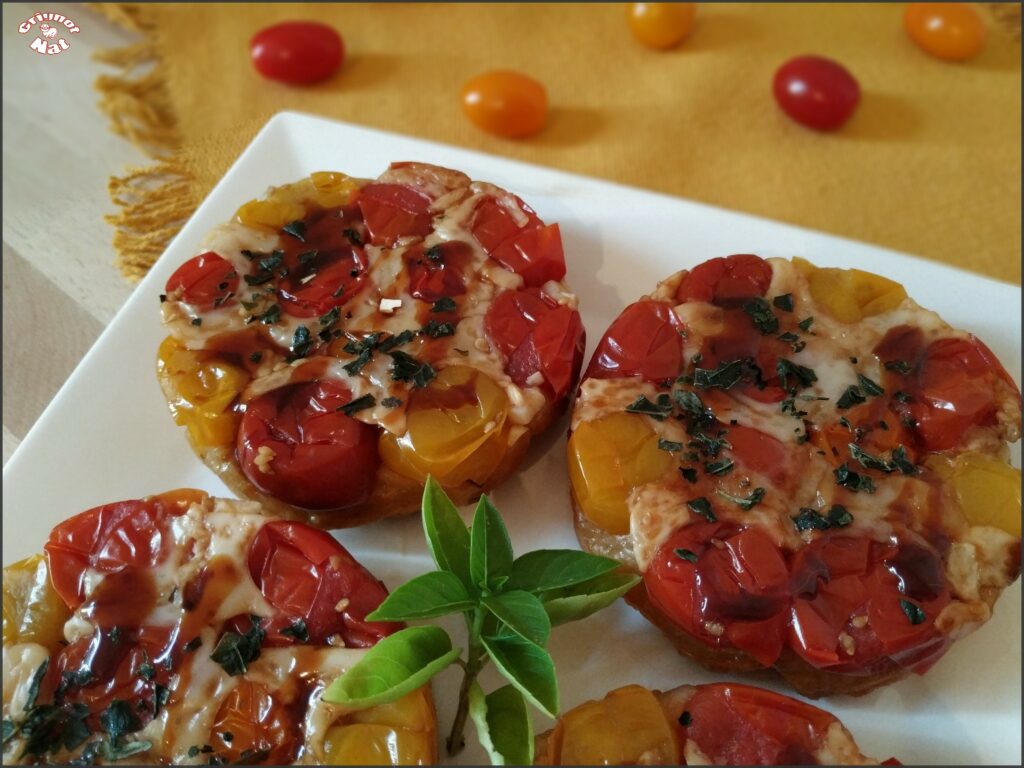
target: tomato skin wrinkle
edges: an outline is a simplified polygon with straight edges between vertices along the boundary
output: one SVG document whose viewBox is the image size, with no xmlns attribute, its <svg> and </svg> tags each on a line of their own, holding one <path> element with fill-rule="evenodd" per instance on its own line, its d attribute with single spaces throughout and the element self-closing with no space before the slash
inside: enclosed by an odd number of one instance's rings
<svg viewBox="0 0 1024 768">
<path fill-rule="evenodd" d="M 166 283 L 165 291 L 168 295 L 177 296 L 182 302 L 193 305 L 200 311 L 206 311 L 233 303 L 231 296 L 237 293 L 239 282 L 239 277 L 232 264 L 214 252 L 210 251 L 196 256 L 182 264 L 171 276 Z"/>
<path fill-rule="evenodd" d="M 523 138 L 536 134 L 544 128 L 547 119 L 548 101 L 546 90 L 541 83 L 521 73 L 505 70 L 494 70 L 475 76 L 465 83 L 461 92 L 463 111 L 472 123 L 484 131 L 505 138 Z"/>
<path fill-rule="evenodd" d="M 841 127 L 853 114 L 861 99 L 860 87 L 857 81 L 847 69 L 837 62 L 820 56 L 799 56 L 786 62 L 776 71 L 773 81 L 773 91 L 776 102 L 789 117 L 808 128 L 820 131 L 832 131 Z"/>
<path fill-rule="evenodd" d="M 253 37 L 250 44 L 251 57 L 257 72 L 265 78 L 295 85 L 305 85 L 322 81 L 330 77 L 342 66 L 345 56 L 345 46 L 341 35 L 333 28 L 319 22 L 305 21 L 287 21 L 261 29 Z"/>
</svg>

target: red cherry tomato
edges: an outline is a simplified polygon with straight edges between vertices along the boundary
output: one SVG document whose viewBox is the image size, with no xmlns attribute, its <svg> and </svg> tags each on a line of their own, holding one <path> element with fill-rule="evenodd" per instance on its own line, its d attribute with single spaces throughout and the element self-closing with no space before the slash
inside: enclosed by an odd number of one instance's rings
<svg viewBox="0 0 1024 768">
<path fill-rule="evenodd" d="M 515 72 L 499 70 L 484 73 L 467 81 L 462 89 L 461 95 L 463 110 L 472 123 L 484 131 L 507 138 L 523 138 L 537 133 L 545 126 L 548 106 L 547 95 L 543 85 L 528 76 Z"/>
<path fill-rule="evenodd" d="M 176 270 L 169 279 L 165 288 L 166 294 L 178 294 L 181 301 L 194 306 L 199 311 L 208 311 L 216 307 L 234 303 L 230 297 L 237 293 L 239 277 L 233 265 L 214 252 L 206 252 L 187 261 Z"/>
<path fill-rule="evenodd" d="M 254 35 L 249 46 L 254 66 L 263 77 L 291 84 L 309 84 L 327 79 L 341 67 L 346 53 L 342 37 L 334 29 L 321 23 L 305 21 L 288 21 L 264 28 Z"/>
<path fill-rule="evenodd" d="M 245 475 L 260 490 L 293 505 L 308 509 L 337 509 L 355 505 L 366 499 L 373 485 L 379 460 L 377 449 L 377 428 L 354 419 L 336 410 L 351 401 L 351 391 L 341 383 L 327 380 L 289 385 L 267 393 L 249 403 L 239 426 L 237 446 L 237 457 Z"/>
<path fill-rule="evenodd" d="M 467 242 L 451 241 L 426 248 L 421 243 L 411 247 L 402 255 L 409 273 L 409 289 L 412 296 L 423 301 L 432 302 L 444 297 L 452 297 L 464 294 L 466 289 L 466 272 L 473 258 L 473 250 Z"/>
<path fill-rule="evenodd" d="M 355 560 L 330 534 L 297 522 L 271 521 L 263 526 L 250 544 L 248 566 L 252 578 L 268 601 L 283 614 L 287 623 L 299 618 L 304 619 L 311 643 L 324 644 L 331 636 L 339 635 L 348 647 L 369 647 L 398 629 L 400 625 L 365 621 L 366 615 L 374 610 L 387 596 L 386 588 Z"/>
<path fill-rule="evenodd" d="M 759 430 L 741 425 L 727 426 L 727 439 L 732 447 L 731 454 L 742 467 L 763 475 L 780 484 L 784 482 L 791 472 L 791 467 L 788 466 L 788 454 L 786 446 L 775 438 Z"/>
<path fill-rule="evenodd" d="M 685 738 L 694 742 L 711 763 L 725 765 L 817 765 L 816 755 L 830 726 L 837 720 L 829 713 L 785 696 L 761 689 L 738 684 L 713 684 L 700 686 L 685 707 L 689 715 L 688 725 L 683 727 Z"/>
<path fill-rule="evenodd" d="M 794 120 L 809 128 L 821 131 L 830 131 L 838 129 L 852 116 L 860 101 L 860 88 L 857 81 L 848 70 L 835 61 L 820 56 L 801 56 L 789 60 L 779 68 L 774 77 L 773 88 L 775 99 L 784 112 Z"/>
<path fill-rule="evenodd" d="M 53 587 L 69 607 L 74 609 L 81 605 L 85 597 L 83 581 L 87 568 L 109 574 L 132 568 L 144 568 L 159 564 L 168 554 L 169 541 L 167 529 L 168 517 L 182 514 L 188 506 L 174 503 L 165 496 L 111 503 L 75 515 L 53 529 L 45 546 Z"/>
<path fill-rule="evenodd" d="M 908 34 L 919 47 L 932 56 L 949 61 L 962 61 L 973 57 L 983 49 L 985 38 L 985 27 L 980 15 L 967 3 L 908 3 L 904 15 L 904 27 Z"/>
<path fill-rule="evenodd" d="M 644 577 L 644 582 L 651 600 L 677 624 L 696 638 L 713 647 L 725 645 L 740 648 L 768 667 L 776 661 L 784 646 L 789 595 L 789 573 L 782 553 L 766 534 L 755 528 L 739 529 L 726 523 L 696 523 L 684 527 L 674 533 L 659 550 Z M 697 557 L 696 563 L 679 556 L 676 550 L 687 550 Z M 712 537 L 722 542 L 722 549 L 710 544 Z"/>
<path fill-rule="evenodd" d="M 392 246 L 398 238 L 413 236 L 424 237 L 432 230 L 431 199 L 410 186 L 395 184 L 380 184 L 374 183 L 359 190 L 357 201 L 372 239 L 374 245 Z"/>
<path fill-rule="evenodd" d="M 283 311 L 294 317 L 319 317 L 349 301 L 360 289 L 365 282 L 368 262 L 359 237 L 358 208 L 352 207 L 314 212 L 303 221 L 306 226 L 302 240 L 289 236 L 282 237 L 281 242 L 285 254 L 282 264 L 286 274 L 278 279 L 278 293 Z"/>
<path fill-rule="evenodd" d="M 682 373 L 683 351 L 682 325 L 669 302 L 642 300 L 627 307 L 612 324 L 598 344 L 586 373 L 587 378 L 610 378 L 640 376 L 652 382 L 661 382 L 678 377 Z"/>
<path fill-rule="evenodd" d="M 538 287 L 550 280 L 561 280 L 565 275 L 566 270 L 559 228 L 557 224 L 545 226 L 532 210 L 517 197 L 513 197 L 515 204 L 525 221 L 521 226 L 507 208 L 508 200 L 503 204 L 492 198 L 487 198 L 476 207 L 471 225 L 472 234 L 489 255 L 509 270 L 522 276 L 526 287 Z"/>
<path fill-rule="evenodd" d="M 772 278 L 772 268 L 764 259 L 752 254 L 737 254 L 729 256 L 710 259 L 695 267 L 684 276 L 676 290 L 676 297 L 679 302 L 695 301 L 715 303 L 724 306 L 755 297 L 764 297 Z"/>
<path fill-rule="evenodd" d="M 489 338 L 502 353 L 506 360 L 505 370 L 517 384 L 524 385 L 533 374 L 539 371 L 552 389 L 554 400 L 560 400 L 569 390 L 579 371 L 585 344 L 584 330 L 577 311 L 558 305 L 538 291 L 505 291 L 489 307 L 485 320 L 485 327 Z"/>
</svg>

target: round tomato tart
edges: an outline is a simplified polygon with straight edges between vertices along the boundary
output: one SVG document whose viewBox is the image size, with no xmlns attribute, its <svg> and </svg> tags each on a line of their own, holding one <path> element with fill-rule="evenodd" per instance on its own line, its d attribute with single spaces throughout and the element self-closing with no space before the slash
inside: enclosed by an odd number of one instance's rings
<svg viewBox="0 0 1024 768">
<path fill-rule="evenodd" d="M 914 672 L 923 674 L 957 640 L 986 622 L 1000 593 L 1020 575 L 1020 471 L 1010 466 L 1008 444 L 1019 439 L 1021 404 L 1019 388 L 984 343 L 919 306 L 893 281 L 855 269 L 817 268 L 805 261 L 733 255 L 678 272 L 622 312 L 600 341 L 581 384 L 572 417 L 568 454 L 577 533 L 584 549 L 620 558 L 643 574 L 643 581 L 626 598 L 669 636 L 681 652 L 716 670 L 739 671 L 775 667 L 796 690 L 808 696 L 842 693 L 858 695 Z"/>
<path fill-rule="evenodd" d="M 718 683 L 694 686 L 686 685 L 661 693 L 633 684 L 610 691 L 602 700 L 586 702 L 561 715 L 554 728 L 536 738 L 535 765 L 875 765 L 879 762 L 862 754 L 848 730 L 830 713 L 792 698 L 763 689 L 735 683 Z M 892 757 L 881 764 L 900 765 Z"/>
<path fill-rule="evenodd" d="M 388 591 L 329 534 L 306 524 L 269 517 L 256 503 L 214 499 L 199 491 L 180 490 L 142 499 L 107 504 L 76 515 L 54 528 L 41 554 L 6 567 L 3 573 L 3 676 L 4 762 L 109 762 L 193 764 L 430 764 L 436 760 L 436 719 L 429 687 L 419 689 L 392 703 L 353 713 L 321 699 L 324 688 L 400 625 L 370 622 L 365 617 L 384 600 Z"/>
<path fill-rule="evenodd" d="M 522 459 L 533 436 L 543 432 L 564 409 L 582 363 L 584 332 L 573 296 L 562 282 L 566 269 L 558 224 L 546 225 L 519 197 L 455 171 L 417 163 L 395 163 L 375 181 L 357 180 L 340 173 L 320 172 L 242 205 L 233 220 L 212 232 L 199 253 L 173 272 L 161 297 L 163 321 L 169 333 L 158 352 L 158 377 L 173 414 L 201 458 L 239 495 L 259 501 L 275 514 L 331 529 L 418 510 L 424 479 L 432 474 L 456 502 L 465 504 L 509 475 Z"/>
</svg>

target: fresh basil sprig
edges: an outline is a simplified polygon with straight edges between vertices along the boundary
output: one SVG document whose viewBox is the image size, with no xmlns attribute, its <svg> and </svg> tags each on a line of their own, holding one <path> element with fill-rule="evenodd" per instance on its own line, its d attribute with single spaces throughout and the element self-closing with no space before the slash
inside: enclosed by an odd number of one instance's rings
<svg viewBox="0 0 1024 768">
<path fill-rule="evenodd" d="M 385 638 L 325 690 L 323 700 L 355 709 L 391 702 L 428 682 L 436 674 L 454 662 L 464 669 L 458 705 L 447 743 L 450 755 L 461 751 L 466 718 L 473 719 L 480 741 L 495 764 L 532 764 L 534 755 L 533 733 L 527 704 L 554 718 L 560 709 L 554 662 L 545 647 L 553 626 L 584 618 L 610 605 L 638 582 L 639 576 L 623 571 L 615 560 L 572 550 L 538 550 L 515 558 L 503 519 L 485 495 L 481 497 L 469 528 L 438 483 L 428 477 L 422 503 L 425 537 L 438 570 L 421 575 L 397 588 L 367 619 L 374 621 L 415 621 L 462 612 L 468 629 L 465 658 L 442 627 L 411 626 Z M 486 694 L 476 681 L 481 670 L 491 661 L 509 684 Z"/>
</svg>

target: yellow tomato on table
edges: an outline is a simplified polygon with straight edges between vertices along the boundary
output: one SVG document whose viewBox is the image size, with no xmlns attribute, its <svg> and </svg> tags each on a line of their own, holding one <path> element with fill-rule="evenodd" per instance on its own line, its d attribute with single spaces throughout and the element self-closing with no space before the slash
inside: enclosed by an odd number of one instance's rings
<svg viewBox="0 0 1024 768">
<path fill-rule="evenodd" d="M 928 54 L 947 61 L 962 61 L 977 55 L 983 47 L 985 38 L 985 28 L 981 16 L 967 3 L 909 3 L 904 14 L 904 26 L 911 39 Z"/>
<path fill-rule="evenodd" d="M 645 46 L 656 49 L 668 49 L 680 43 L 691 32 L 696 14 L 696 3 L 641 3 L 627 3 L 626 13 L 627 21 L 634 37 Z"/>
</svg>

